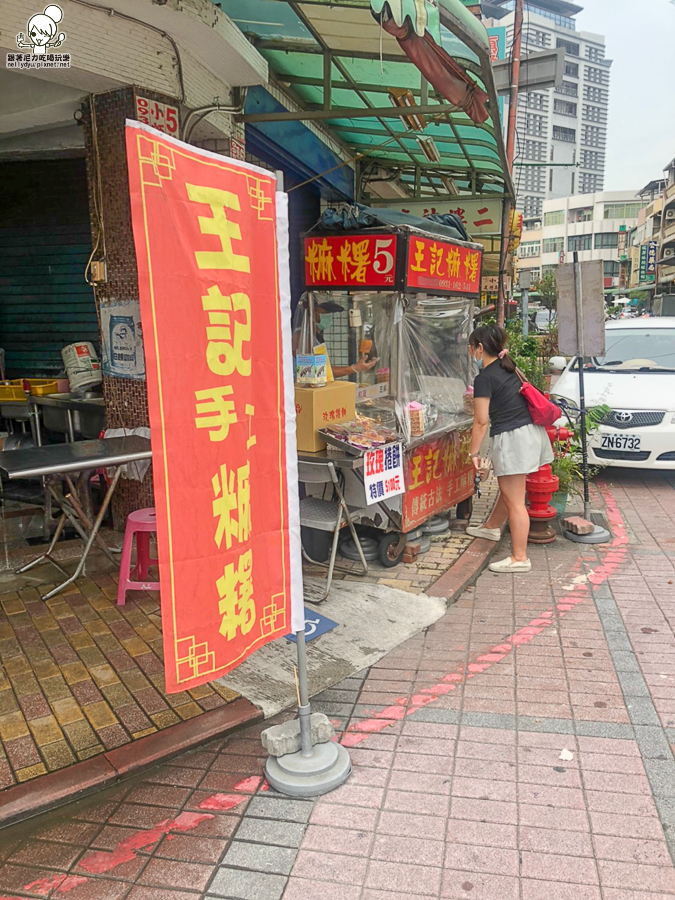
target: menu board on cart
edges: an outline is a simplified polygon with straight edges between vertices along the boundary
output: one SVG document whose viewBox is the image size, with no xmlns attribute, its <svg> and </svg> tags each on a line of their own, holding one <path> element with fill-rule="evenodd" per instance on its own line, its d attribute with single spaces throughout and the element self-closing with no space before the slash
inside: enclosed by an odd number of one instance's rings
<svg viewBox="0 0 675 900">
<path fill-rule="evenodd" d="M 461 501 L 473 495 L 474 472 L 470 452 L 471 431 L 467 430 L 461 433 L 452 432 L 408 451 L 406 462 L 406 490 L 403 506 L 403 531 L 410 532 L 433 516 L 451 508 Z"/>
<path fill-rule="evenodd" d="M 139 123 L 128 123 L 126 130 L 132 221 L 138 266 L 152 442 L 166 684 L 167 692 L 189 690 L 223 675 L 268 641 L 303 627 L 299 525 L 294 469 L 297 463 L 292 382 L 286 196 L 276 192 L 276 178 L 264 170 L 195 148 Z"/>
<path fill-rule="evenodd" d="M 482 254 L 481 250 L 460 244 L 455 244 L 413 234 L 409 237 L 406 271 L 406 289 L 412 292 L 428 292 L 457 293 L 465 295 L 479 295 L 481 283 L 481 270 Z"/>
<path fill-rule="evenodd" d="M 306 237 L 304 242 L 305 280 L 307 287 L 346 288 L 364 289 L 369 288 L 394 290 L 395 284 L 397 247 L 399 242 L 397 234 L 349 234 L 334 236 Z"/>
</svg>

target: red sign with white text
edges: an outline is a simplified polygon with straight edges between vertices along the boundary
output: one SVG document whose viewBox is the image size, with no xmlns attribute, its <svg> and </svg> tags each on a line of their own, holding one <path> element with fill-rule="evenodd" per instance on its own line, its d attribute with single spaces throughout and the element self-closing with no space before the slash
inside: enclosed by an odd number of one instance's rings
<svg viewBox="0 0 675 900">
<path fill-rule="evenodd" d="M 408 451 L 406 462 L 406 490 L 403 506 L 403 532 L 410 532 L 433 516 L 447 510 L 474 494 L 474 472 L 470 452 L 471 432 L 468 430 L 462 433 L 452 432 Z"/>
<path fill-rule="evenodd" d="M 398 236 L 389 234 L 327 236 L 323 237 L 306 237 L 304 243 L 305 281 L 306 287 L 361 288 L 394 288 L 395 283 Z"/>
<path fill-rule="evenodd" d="M 456 293 L 467 295 L 479 295 L 480 290 L 482 251 L 465 246 L 412 234 L 409 239 L 406 272 L 406 289 L 413 291 Z"/>
<path fill-rule="evenodd" d="M 126 128 L 131 207 L 146 358 L 160 574 L 166 686 L 169 692 L 188 690 L 225 674 L 262 645 L 290 630 L 290 570 L 284 401 L 276 222 L 276 180 L 269 173 L 194 148 L 136 124 Z"/>
</svg>

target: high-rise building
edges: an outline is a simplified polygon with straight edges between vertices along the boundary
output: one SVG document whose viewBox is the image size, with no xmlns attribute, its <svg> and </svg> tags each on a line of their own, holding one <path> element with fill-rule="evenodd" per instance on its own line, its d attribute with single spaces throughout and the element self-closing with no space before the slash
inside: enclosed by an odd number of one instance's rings
<svg viewBox="0 0 675 900">
<path fill-rule="evenodd" d="M 522 58 L 537 51 L 562 47 L 565 51 L 563 80 L 555 89 L 528 91 L 521 86 L 518 105 L 514 183 L 517 195 L 517 205 L 526 219 L 542 216 L 544 199 L 599 192 L 604 189 L 604 177 L 611 60 L 605 59 L 605 40 L 603 36 L 577 30 L 576 16 L 583 8 L 566 0 L 525 0 L 522 34 Z M 515 0 L 483 0 L 482 9 L 488 27 L 506 28 L 506 57 L 509 58 L 513 40 Z M 505 101 L 504 123 L 508 115 L 508 101 Z"/>
</svg>

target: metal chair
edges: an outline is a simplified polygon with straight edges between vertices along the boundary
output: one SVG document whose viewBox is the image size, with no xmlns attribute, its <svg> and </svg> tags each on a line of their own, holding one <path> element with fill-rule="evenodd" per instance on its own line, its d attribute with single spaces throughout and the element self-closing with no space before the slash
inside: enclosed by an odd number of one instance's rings
<svg viewBox="0 0 675 900">
<path fill-rule="evenodd" d="M 325 592 L 321 598 L 312 602 L 322 602 L 328 596 L 335 570 L 349 572 L 353 570 L 335 564 L 340 530 L 346 523 L 349 528 L 363 568 L 362 576 L 368 573 L 368 567 L 354 524 L 355 509 L 348 507 L 340 487 L 334 464 L 330 461 L 323 462 L 299 462 L 298 467 L 299 481 L 308 484 L 332 484 L 337 501 L 311 497 L 306 497 L 300 501 L 300 525 L 310 528 L 333 533 L 333 538 L 329 563 L 323 563 L 312 559 L 302 546 L 302 555 L 311 564 L 328 568 Z"/>
</svg>

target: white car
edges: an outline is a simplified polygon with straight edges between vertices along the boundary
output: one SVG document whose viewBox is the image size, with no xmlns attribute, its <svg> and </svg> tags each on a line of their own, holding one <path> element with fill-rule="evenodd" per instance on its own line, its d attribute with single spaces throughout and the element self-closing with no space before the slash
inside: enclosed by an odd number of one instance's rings
<svg viewBox="0 0 675 900">
<path fill-rule="evenodd" d="M 675 469 L 675 318 L 659 317 L 618 320 L 606 323 L 606 352 L 604 357 L 588 359 L 584 368 L 585 399 L 587 408 L 603 404 L 611 409 L 589 442 L 589 463 L 636 468 Z M 565 368 L 552 389 L 551 398 L 576 410 L 579 405 L 579 372 L 577 359 L 573 359 Z"/>
</svg>

